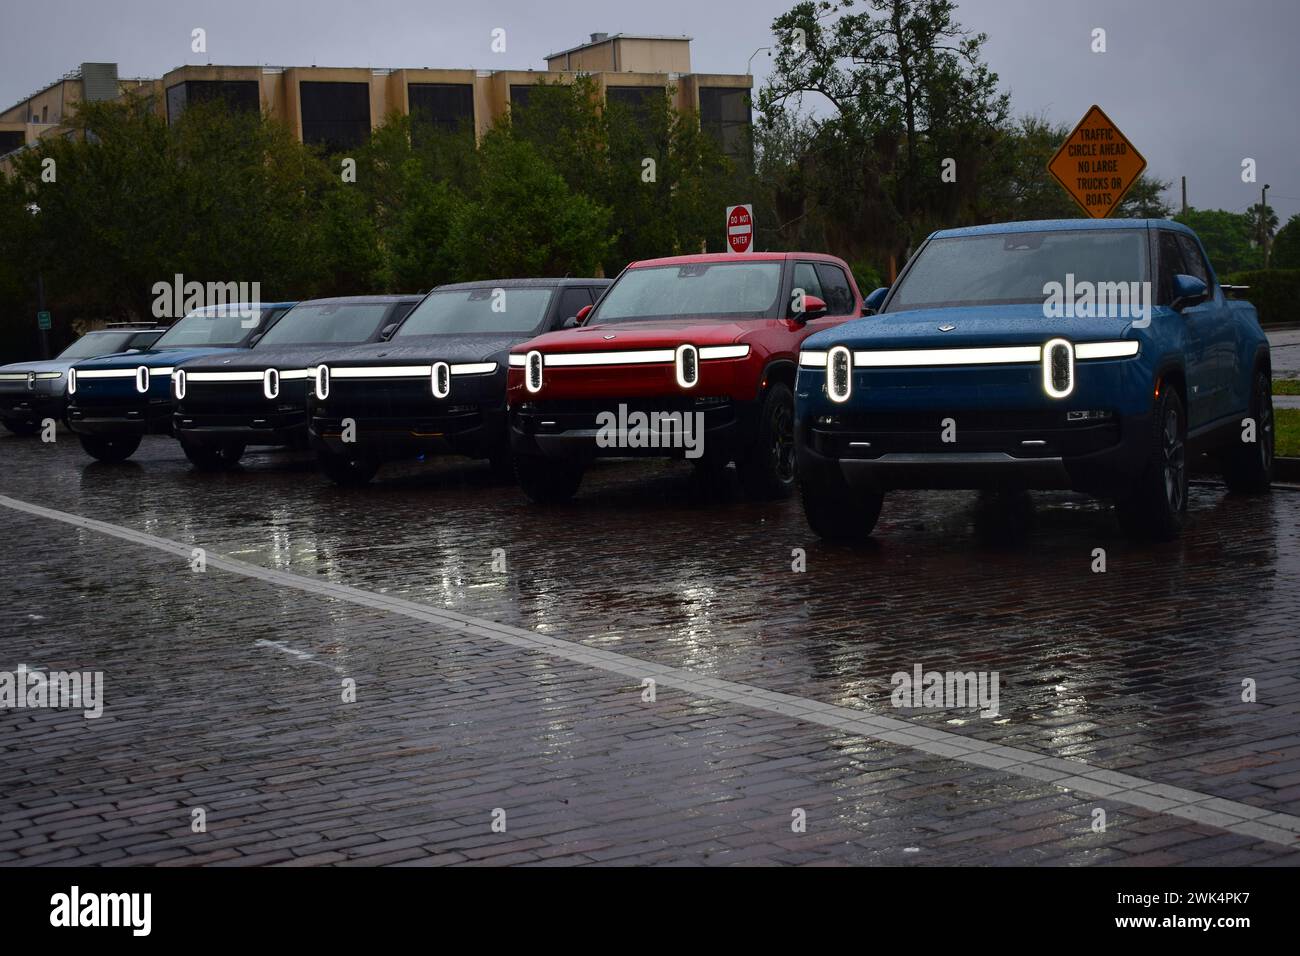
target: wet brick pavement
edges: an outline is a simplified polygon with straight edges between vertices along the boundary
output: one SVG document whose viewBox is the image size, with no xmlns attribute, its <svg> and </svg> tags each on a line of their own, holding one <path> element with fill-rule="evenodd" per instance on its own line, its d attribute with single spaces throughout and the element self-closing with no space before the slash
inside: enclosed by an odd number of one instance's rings
<svg viewBox="0 0 1300 956">
<path fill-rule="evenodd" d="M 215 568 L 196 575 L 176 556 L 3 506 L 0 567 L 7 593 L 0 615 L 0 665 L 105 671 L 105 717 L 91 721 L 68 711 L 0 711 L 6 777 L 0 790 L 0 863 L 890 863 L 1295 863 L 1300 855 L 1286 840 L 1249 833 L 1077 789 L 800 719 L 765 707 L 665 686 L 646 704 L 638 680 L 608 669 Z M 1139 547 L 1123 539 L 1108 508 L 1070 495 L 1041 495 L 1024 534 L 1007 534 L 1004 512 L 968 493 L 912 493 L 890 497 L 874 542 L 861 550 L 819 544 L 805 528 L 798 503 L 754 504 L 724 490 L 701 500 L 685 465 L 614 463 L 595 469 L 571 506 L 541 511 L 475 464 L 455 461 L 387 468 L 371 488 L 343 491 L 325 482 L 302 456 L 255 454 L 229 475 L 196 474 L 169 439 L 150 439 L 127 466 L 93 465 L 64 433 L 56 445 L 0 438 L 0 495 L 110 523 L 316 582 L 336 582 L 708 678 L 897 720 L 983 745 L 999 744 L 1210 796 L 1234 813 L 1293 821 L 1300 812 L 1300 593 L 1300 494 L 1236 499 L 1211 481 L 1194 486 L 1189 533 L 1178 543 Z M 923 669 L 998 671 L 1001 714 L 892 708 L 890 674 Z M 191 809 L 207 810 L 208 833 L 190 833 Z M 357 680 L 357 703 L 340 702 L 342 678 Z M 1242 680 L 1257 682 L 1259 702 L 1241 702 Z M 790 831 L 794 809 L 807 811 L 807 833 Z M 1092 573 L 1094 548 L 1106 549 L 1107 573 Z M 806 549 L 807 572 L 790 570 L 794 548 Z M 491 832 L 493 809 L 506 810 L 507 832 Z M 1107 811 L 1106 833 L 1090 829 L 1097 807 Z M 493 549 L 505 549 L 506 573 L 493 570 Z"/>
</svg>

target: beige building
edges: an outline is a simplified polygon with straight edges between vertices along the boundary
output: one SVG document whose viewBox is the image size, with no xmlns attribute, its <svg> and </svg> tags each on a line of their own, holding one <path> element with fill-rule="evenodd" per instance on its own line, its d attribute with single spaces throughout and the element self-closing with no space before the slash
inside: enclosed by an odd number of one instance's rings
<svg viewBox="0 0 1300 956">
<path fill-rule="evenodd" d="M 0 156 L 37 141 L 41 137 L 61 130 L 64 119 L 71 116 L 77 104 L 83 101 L 114 99 L 130 91 L 153 87 L 155 81 L 146 79 L 119 79 L 116 63 L 83 63 L 80 68 L 67 74 L 55 82 L 0 112 Z"/>
<path fill-rule="evenodd" d="M 338 150 L 358 145 L 393 112 L 415 116 L 442 128 L 471 128 L 480 136 L 515 105 L 526 104 L 530 90 L 539 83 L 570 82 L 582 75 L 592 75 L 605 100 L 636 106 L 647 96 L 672 88 L 678 109 L 699 112 L 702 124 L 735 158 L 748 158 L 750 119 L 750 75 L 692 73 L 688 37 L 593 34 L 588 42 L 546 57 L 547 70 L 495 71 L 464 69 L 376 69 L 339 67 L 181 66 L 154 80 L 118 80 L 116 64 L 90 64 L 0 114 L 0 156 L 58 132 L 77 102 L 115 97 L 144 89 L 171 123 L 192 103 L 220 97 L 238 108 L 259 109 L 286 123 L 300 141 Z"/>
</svg>

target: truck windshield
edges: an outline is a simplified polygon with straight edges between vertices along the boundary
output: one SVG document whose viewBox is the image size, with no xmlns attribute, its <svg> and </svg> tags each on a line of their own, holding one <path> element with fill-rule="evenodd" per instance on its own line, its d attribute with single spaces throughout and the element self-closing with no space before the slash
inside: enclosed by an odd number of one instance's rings
<svg viewBox="0 0 1300 956">
<path fill-rule="evenodd" d="M 235 306 L 208 308 L 190 313 L 169 328 L 154 344 L 154 349 L 212 346 L 234 346 L 241 342 L 257 328 L 261 320 L 261 306 Z"/>
<path fill-rule="evenodd" d="M 286 313 L 264 336 L 257 344 L 257 348 L 274 345 L 321 344 L 358 344 L 368 341 L 378 332 L 390 309 L 390 303 L 340 302 L 298 305 Z"/>
<path fill-rule="evenodd" d="M 63 359 L 95 357 L 120 352 L 128 348 L 133 338 L 139 334 L 138 330 L 90 332 L 71 344 L 59 354 L 58 358 Z"/>
<path fill-rule="evenodd" d="M 895 287 L 885 311 L 890 313 L 909 309 L 1044 303 L 1047 283 L 1067 284 L 1071 275 L 1076 288 L 1081 283 L 1127 283 L 1149 281 L 1147 232 L 1145 228 L 1039 231 L 941 238 L 929 241 Z"/>
<path fill-rule="evenodd" d="M 782 263 L 778 261 L 737 261 L 716 263 L 707 262 L 678 265 L 637 267 L 626 271 L 608 290 L 587 324 L 686 318 L 775 318 L 779 316 Z"/>
<path fill-rule="evenodd" d="M 547 312 L 554 290 L 547 288 L 501 288 L 485 287 L 480 289 L 436 291 L 427 296 L 406 319 L 395 334 L 393 338 L 446 333 L 501 332 L 529 332 L 539 328 Z"/>
</svg>

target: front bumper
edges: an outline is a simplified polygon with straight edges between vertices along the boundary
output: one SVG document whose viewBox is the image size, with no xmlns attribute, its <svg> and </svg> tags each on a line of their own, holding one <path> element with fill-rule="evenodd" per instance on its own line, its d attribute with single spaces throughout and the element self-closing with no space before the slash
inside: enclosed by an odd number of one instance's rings
<svg viewBox="0 0 1300 956">
<path fill-rule="evenodd" d="M 355 441 L 343 442 L 343 416 L 312 410 L 309 426 L 310 439 L 314 445 L 340 454 L 361 451 L 382 459 L 398 459 L 423 454 L 457 454 L 475 458 L 489 457 L 508 449 L 505 410 L 500 407 L 474 405 L 450 406 L 443 412 L 416 417 L 406 416 L 388 416 L 352 417 Z"/>
<path fill-rule="evenodd" d="M 848 485 L 877 492 L 910 488 L 961 489 L 1067 489 L 1107 496 L 1120 496 L 1143 474 L 1151 447 L 1150 415 L 1115 415 L 1104 421 L 1068 422 L 1065 411 L 1020 411 L 947 413 L 933 412 L 847 412 L 797 423 L 799 468 L 806 476 L 842 478 Z M 944 442 L 944 419 L 953 418 L 955 442 Z"/>
<path fill-rule="evenodd" d="M 64 421 L 66 410 L 66 395 L 42 395 L 38 393 L 24 392 L 19 394 L 0 394 L 0 417 L 11 422 L 39 427 L 46 419 Z"/>
<path fill-rule="evenodd" d="M 76 433 L 100 436 L 166 434 L 170 433 L 172 406 L 170 402 L 130 402 L 85 404 L 74 401 L 68 405 L 67 419 L 69 427 Z"/>
<path fill-rule="evenodd" d="M 645 457 L 688 458 L 686 447 L 630 447 L 626 441 L 611 447 L 602 447 L 598 439 L 602 431 L 599 415 L 610 412 L 617 420 L 637 414 L 701 414 L 700 452 L 711 459 L 730 461 L 740 459 L 757 438 L 760 406 L 757 402 L 738 402 L 730 398 L 704 399 L 675 395 L 655 398 L 550 400 L 525 402 L 509 409 L 510 444 L 516 453 L 560 459 L 587 460 L 599 457 Z"/>
<path fill-rule="evenodd" d="M 243 414 L 224 414 L 178 410 L 172 416 L 172 428 L 176 438 L 197 444 L 220 443 L 237 443 L 245 445 L 286 447 L 303 447 L 307 444 L 308 426 L 306 409 L 289 412 L 262 413 L 257 415 Z"/>
</svg>

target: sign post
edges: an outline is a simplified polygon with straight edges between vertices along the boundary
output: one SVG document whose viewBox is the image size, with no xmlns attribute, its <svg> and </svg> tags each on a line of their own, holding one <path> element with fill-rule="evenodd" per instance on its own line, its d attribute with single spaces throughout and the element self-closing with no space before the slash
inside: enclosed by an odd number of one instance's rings
<svg viewBox="0 0 1300 956">
<path fill-rule="evenodd" d="M 752 251 L 753 245 L 753 222 L 752 205 L 746 204 L 727 207 L 726 214 L 726 234 L 728 251 L 735 254 L 743 254 Z"/>
<path fill-rule="evenodd" d="M 48 331 L 52 329 L 51 313 L 47 311 L 41 311 L 37 313 L 38 327 L 41 331 Z"/>
<path fill-rule="evenodd" d="M 1105 218 L 1115 210 L 1147 165 L 1146 161 L 1133 145 L 1097 105 L 1093 105 L 1074 129 L 1048 164 L 1048 170 L 1089 217 Z"/>
</svg>

